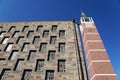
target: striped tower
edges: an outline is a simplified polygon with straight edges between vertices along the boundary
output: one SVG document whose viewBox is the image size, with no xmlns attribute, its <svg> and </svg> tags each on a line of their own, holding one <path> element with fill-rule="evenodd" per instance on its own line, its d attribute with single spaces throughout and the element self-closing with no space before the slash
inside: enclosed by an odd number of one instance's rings
<svg viewBox="0 0 120 80">
<path fill-rule="evenodd" d="M 118 80 L 113 68 L 110 60 L 107 54 L 106 50 L 100 37 L 99 32 L 98 32 L 93 20 L 91 17 L 86 17 L 85 13 L 83 12 L 81 12 L 81 17 L 82 15 L 81 20 L 80 31 L 81 31 L 83 43 L 86 56 L 87 66 L 90 79 L 91 80 Z"/>
</svg>

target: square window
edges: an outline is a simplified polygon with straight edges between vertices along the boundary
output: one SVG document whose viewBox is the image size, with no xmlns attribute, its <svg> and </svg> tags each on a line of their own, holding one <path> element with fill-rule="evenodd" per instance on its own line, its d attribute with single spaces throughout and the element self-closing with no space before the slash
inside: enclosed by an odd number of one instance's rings
<svg viewBox="0 0 120 80">
<path fill-rule="evenodd" d="M 12 51 L 8 59 L 9 60 L 16 60 L 17 58 L 18 50 L 12 50 Z"/>
<path fill-rule="evenodd" d="M 23 40 L 24 36 L 19 36 L 16 42 L 16 44 L 23 44 Z"/>
<path fill-rule="evenodd" d="M 4 68 L 2 71 L 0 77 L 1 75 L 1 80 L 5 80 L 8 76 L 9 73 L 11 69 Z"/>
<path fill-rule="evenodd" d="M 48 61 L 55 60 L 55 55 L 56 51 L 54 49 L 53 51 L 49 51 L 48 56 Z"/>
<path fill-rule="evenodd" d="M 29 31 L 27 35 L 27 38 L 31 38 L 33 35 L 34 31 Z"/>
<path fill-rule="evenodd" d="M 65 43 L 59 43 L 58 51 L 62 53 L 63 52 L 64 54 L 65 50 Z"/>
<path fill-rule="evenodd" d="M 42 32 L 43 25 L 38 25 L 36 31 L 40 32 L 41 30 Z"/>
<path fill-rule="evenodd" d="M 4 50 L 5 51 L 6 51 L 10 52 L 12 49 L 13 43 L 8 43 Z"/>
<path fill-rule="evenodd" d="M 36 65 L 36 70 L 34 71 L 41 71 L 44 66 L 44 59 L 38 59 Z"/>
<path fill-rule="evenodd" d="M 49 35 L 49 30 L 45 30 L 43 33 L 43 37 L 48 37 Z"/>
<path fill-rule="evenodd" d="M 52 25 L 52 31 L 57 31 L 57 25 Z"/>
<path fill-rule="evenodd" d="M 22 48 L 21 51 L 26 52 L 28 52 L 29 48 L 30 47 L 28 47 L 30 43 L 24 43 Z"/>
<path fill-rule="evenodd" d="M 51 36 L 50 39 L 50 44 L 55 44 L 56 42 L 56 38 L 58 37 L 54 36 Z"/>
<path fill-rule="evenodd" d="M 0 34 L 1 39 L 3 36 L 4 38 L 5 31 L 1 31 Z"/>
<path fill-rule="evenodd" d="M 30 26 L 24 26 L 22 30 L 22 32 L 24 32 L 28 31 L 28 27 Z"/>
<path fill-rule="evenodd" d="M 18 37 L 19 33 L 19 31 L 15 31 L 12 36 L 13 38 Z"/>
<path fill-rule="evenodd" d="M 45 80 L 54 80 L 54 70 L 47 70 L 46 72 L 46 76 Z"/>
<path fill-rule="evenodd" d="M 34 36 L 33 42 L 31 43 L 35 44 L 38 44 L 40 40 L 40 36 Z"/>
<path fill-rule="evenodd" d="M 32 69 L 25 69 L 23 72 L 22 79 L 20 80 L 31 80 L 31 75 Z"/>
<path fill-rule="evenodd" d="M 35 59 L 36 50 L 30 50 L 29 53 L 27 60 L 34 61 Z"/>
<path fill-rule="evenodd" d="M 8 32 L 12 32 L 12 34 L 15 30 L 15 26 L 11 26 L 9 30 L 8 31 Z"/>
<path fill-rule="evenodd" d="M 24 59 L 17 59 L 17 61 L 13 70 L 16 71 L 16 70 L 20 70 L 21 71 L 23 69 L 22 65 L 23 67 L 23 63 Z"/>
<path fill-rule="evenodd" d="M 41 53 L 45 53 L 47 50 L 47 43 L 41 43 L 40 48 L 40 50 L 39 50 Z"/>
<path fill-rule="evenodd" d="M 7 44 L 8 40 L 9 40 L 9 36 L 7 36 L 3 38 L 1 42 L 1 44 Z"/>
<path fill-rule="evenodd" d="M 58 72 L 65 72 L 65 68 L 66 70 L 65 64 L 66 60 L 58 60 Z"/>
<path fill-rule="evenodd" d="M 65 37 L 65 30 L 59 30 L 59 37 Z"/>
</svg>

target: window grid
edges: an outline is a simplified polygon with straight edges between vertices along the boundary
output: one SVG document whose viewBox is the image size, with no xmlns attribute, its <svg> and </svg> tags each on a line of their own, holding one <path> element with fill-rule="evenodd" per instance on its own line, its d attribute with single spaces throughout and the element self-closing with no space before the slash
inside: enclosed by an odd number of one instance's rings
<svg viewBox="0 0 120 80">
<path fill-rule="evenodd" d="M 55 44 L 56 42 L 56 38 L 58 37 L 54 36 L 51 36 L 50 39 L 50 44 Z"/>
<path fill-rule="evenodd" d="M 33 35 L 34 31 L 29 31 L 27 35 L 27 38 L 31 38 Z"/>
<path fill-rule="evenodd" d="M 8 31 L 8 32 L 12 32 L 13 33 L 15 29 L 15 26 L 11 26 L 9 30 Z"/>
<path fill-rule="evenodd" d="M 49 30 L 44 30 L 43 35 L 43 37 L 48 37 L 49 35 Z"/>
<path fill-rule="evenodd" d="M 48 61 L 55 60 L 55 52 L 57 51 L 52 50 L 54 51 L 49 51 L 48 56 Z"/>
<path fill-rule="evenodd" d="M 2 39 L 1 44 L 7 44 L 8 40 L 9 40 L 9 36 L 6 36 Z"/>
<path fill-rule="evenodd" d="M 57 25 L 52 25 L 52 31 L 57 31 Z"/>
<path fill-rule="evenodd" d="M 47 43 L 41 43 L 40 47 L 40 51 L 41 53 L 45 53 L 47 50 Z"/>
<path fill-rule="evenodd" d="M 59 43 L 59 48 L 58 46 L 59 49 L 58 50 L 59 52 L 64 53 L 65 51 L 65 43 Z"/>
<path fill-rule="evenodd" d="M 24 26 L 22 30 L 22 32 L 24 32 L 28 31 L 28 27 L 30 26 Z"/>
<path fill-rule="evenodd" d="M 41 30 L 42 32 L 43 25 L 38 25 L 36 31 L 40 32 Z"/>
<path fill-rule="evenodd" d="M 28 47 L 30 43 L 24 43 L 22 48 L 21 51 L 24 52 L 28 52 L 29 48 L 30 47 Z"/>
<path fill-rule="evenodd" d="M 54 80 L 54 70 L 47 70 L 46 73 L 46 79 L 44 80 Z"/>
<path fill-rule="evenodd" d="M 42 69 L 43 66 L 44 68 L 44 59 L 38 59 L 37 62 L 36 67 L 36 71 L 41 71 Z"/>
<path fill-rule="evenodd" d="M 35 44 L 38 44 L 39 42 L 40 36 L 34 36 L 33 42 L 31 43 Z"/>
<path fill-rule="evenodd" d="M 66 70 L 65 64 L 65 60 L 58 60 L 58 72 L 65 72 Z"/>
<path fill-rule="evenodd" d="M 11 69 L 4 68 L 0 76 L 1 78 L 1 80 L 5 80 L 7 77 Z"/>
<path fill-rule="evenodd" d="M 20 31 L 15 31 L 12 36 L 13 38 L 18 37 Z"/>
<path fill-rule="evenodd" d="M 65 37 L 65 30 L 59 30 L 59 37 Z"/>
</svg>

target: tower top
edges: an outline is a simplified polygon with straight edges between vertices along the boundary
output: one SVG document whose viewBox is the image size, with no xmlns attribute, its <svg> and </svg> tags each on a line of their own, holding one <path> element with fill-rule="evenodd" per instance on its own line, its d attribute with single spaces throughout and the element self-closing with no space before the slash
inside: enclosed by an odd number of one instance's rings
<svg viewBox="0 0 120 80">
<path fill-rule="evenodd" d="M 83 11 L 81 9 L 81 17 L 87 17 Z"/>
<path fill-rule="evenodd" d="M 90 23 L 92 22 L 93 24 L 94 22 L 92 18 L 93 17 L 87 17 L 86 15 L 82 10 L 81 8 L 81 18 L 80 19 L 81 23 L 87 23 L 85 22 Z"/>
</svg>

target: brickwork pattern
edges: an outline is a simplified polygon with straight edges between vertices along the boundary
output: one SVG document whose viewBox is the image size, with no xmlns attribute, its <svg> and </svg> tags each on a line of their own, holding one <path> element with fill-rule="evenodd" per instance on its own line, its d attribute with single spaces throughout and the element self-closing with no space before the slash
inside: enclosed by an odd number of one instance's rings
<svg viewBox="0 0 120 80">
<path fill-rule="evenodd" d="M 0 23 L 1 32 L 5 32 L 5 33 L 1 38 L 0 36 L 0 41 L 1 43 L 4 37 L 9 37 L 9 39 L 6 44 L 4 44 L 0 43 L 0 77 L 2 77 L 2 73 L 3 69 L 10 69 L 10 71 L 8 75 L 6 76 L 5 80 L 21 80 L 23 73 L 25 69 L 29 69 L 31 70 L 31 74 L 30 79 L 33 80 L 45 80 L 46 69 L 47 70 L 54 70 L 54 80 L 79 80 L 79 76 L 82 75 L 77 72 L 79 72 L 78 68 L 80 67 L 78 63 L 77 62 L 77 58 L 79 58 L 80 57 L 76 56 L 76 49 L 75 42 L 74 29 L 73 22 L 71 21 L 60 21 L 56 22 L 31 22 L 5 23 Z M 58 72 L 58 60 L 60 59 L 65 59 L 66 61 L 66 65 L 65 63 L 66 69 L 66 71 L 64 72 Z M 37 59 L 44 59 L 44 67 L 42 67 L 41 71 L 35 71 Z M 55 59 L 51 61 L 48 61 L 48 51 L 50 50 L 54 50 L 56 51 L 55 55 Z M 40 45 L 42 42 L 47 43 L 47 50 L 44 54 L 39 51 Z M 29 53 L 30 50 L 35 50 L 35 58 L 33 61 L 27 60 Z M 63 53 L 59 52 L 58 49 L 58 44 L 61 43 L 65 43 L 65 52 Z M 14 60 L 9 59 L 10 55 L 14 50 L 18 50 L 18 54 L 16 55 L 16 59 Z M 25 42 L 30 44 L 26 47 L 28 47 L 28 51 L 26 52 L 21 51 L 22 47 L 23 47 L 23 43 L 25 43 Z M 57 36 L 57 39 L 55 44 L 50 44 L 50 37 L 52 36 Z M 34 36 L 40 36 L 39 41 L 36 45 L 32 43 Z M 10 51 L 6 51 L 4 50 L 6 47 L 8 43 L 12 43 L 13 45 Z M 16 64 L 18 59 L 23 59 L 23 61 L 20 61 L 22 65 L 23 66 L 20 66 L 18 64 L 17 68 L 19 67 L 19 69 L 14 70 Z M 49 30 L 49 36 L 44 38 L 42 37 L 44 29 L 45 30 Z M 59 37 L 59 30 L 65 30 L 65 37 Z M 23 36 L 22 40 L 23 40 L 22 44 L 17 44 L 16 41 L 17 41 L 19 36 Z M 34 31 L 34 32 L 31 38 L 27 38 L 27 35 L 29 31 Z M 51 31 L 52 27 L 52 25 L 57 25 L 57 31 L 53 32 Z M 42 30 L 39 32 L 36 31 L 38 25 L 43 25 Z M 19 31 L 19 33 L 17 37 L 12 37 L 14 31 Z M 29 26 L 27 31 L 23 32 L 22 31 L 22 30 L 24 26 Z M 11 26 L 15 26 L 15 27 L 13 32 L 8 32 Z M 85 69 L 83 57 L 82 58 L 83 68 L 85 74 Z M 81 48 L 81 44 L 79 44 L 79 47 L 81 52 L 81 56 L 83 56 L 82 53 Z M 80 79 L 81 80 L 82 80 L 81 76 Z M 80 39 L 81 38 L 77 39 L 80 40 Z M 85 76 L 86 78 L 86 73 Z"/>
</svg>

